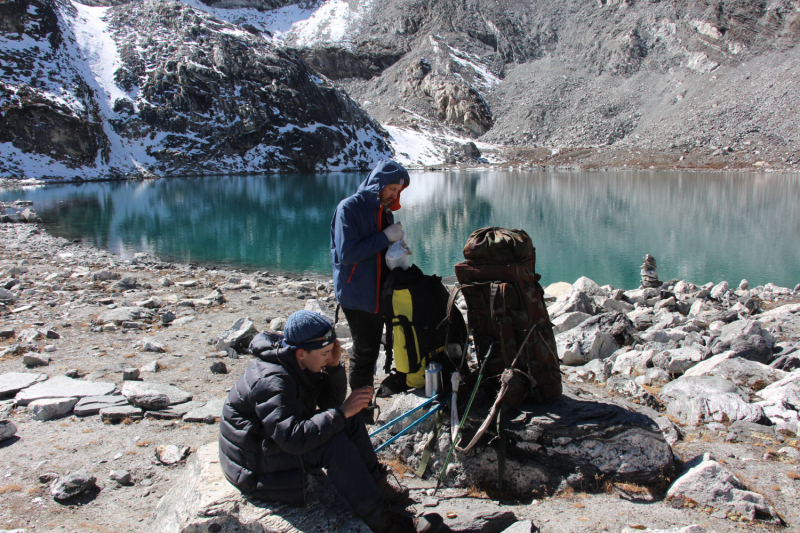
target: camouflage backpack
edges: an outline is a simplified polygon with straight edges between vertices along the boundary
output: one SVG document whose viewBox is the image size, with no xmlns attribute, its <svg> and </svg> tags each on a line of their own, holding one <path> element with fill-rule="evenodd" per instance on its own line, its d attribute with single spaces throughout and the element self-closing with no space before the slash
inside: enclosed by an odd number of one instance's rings
<svg viewBox="0 0 800 533">
<path fill-rule="evenodd" d="M 464 249 L 465 261 L 455 264 L 455 272 L 460 286 L 453 290 L 450 299 L 450 310 L 458 292 L 463 292 L 467 305 L 467 319 L 480 364 L 486 360 L 485 376 L 501 375 L 516 360 L 514 372 L 508 372 L 510 379 L 503 403 L 515 407 L 527 397 L 542 403 L 554 399 L 562 393 L 560 366 L 552 326 L 543 298 L 544 292 L 539 283 L 540 276 L 535 273 L 535 249 L 526 231 L 491 227 L 475 230 L 470 236 Z"/>
</svg>

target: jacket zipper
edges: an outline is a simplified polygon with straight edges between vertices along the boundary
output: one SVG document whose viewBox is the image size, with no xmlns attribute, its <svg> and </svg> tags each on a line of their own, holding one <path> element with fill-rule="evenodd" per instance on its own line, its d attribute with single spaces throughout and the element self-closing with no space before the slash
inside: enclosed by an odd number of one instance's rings
<svg viewBox="0 0 800 533">
<path fill-rule="evenodd" d="M 350 274 L 348 278 L 347 283 L 349 284 L 354 272 L 357 265 L 357 261 L 353 266 Z"/>
<path fill-rule="evenodd" d="M 378 314 L 379 310 L 381 288 L 380 284 L 381 278 L 381 255 L 380 251 L 377 255 L 377 262 L 376 299 L 376 303 L 375 314 Z M 381 204 L 378 214 L 378 232 L 382 231 L 382 215 L 384 207 Z"/>
</svg>

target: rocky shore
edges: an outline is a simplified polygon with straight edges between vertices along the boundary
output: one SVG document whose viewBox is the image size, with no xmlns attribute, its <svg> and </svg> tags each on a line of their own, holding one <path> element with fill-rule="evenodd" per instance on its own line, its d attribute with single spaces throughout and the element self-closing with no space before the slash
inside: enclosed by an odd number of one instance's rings
<svg viewBox="0 0 800 533">
<path fill-rule="evenodd" d="M 564 373 L 565 395 L 552 405 L 528 407 L 504 419 L 506 474 L 503 484 L 497 484 L 497 440 L 491 429 L 471 452 L 454 454 L 440 492 L 432 493 L 450 443 L 449 405 L 433 440 L 433 416 L 380 452 L 412 488 L 412 511 L 441 513 L 451 531 L 781 531 L 796 528 L 800 506 L 800 444 L 797 437 L 800 400 L 800 288 L 722 283 L 699 285 L 683 280 L 669 280 L 657 288 L 622 290 L 581 278 L 574 283 L 556 283 L 546 288 Z M 252 358 L 243 349 L 257 331 L 282 329 L 283 320 L 297 309 L 309 308 L 329 313 L 333 306 L 331 280 L 280 276 L 265 272 L 242 272 L 166 263 L 142 252 L 128 259 L 52 236 L 36 223 L 4 223 L 0 233 L 0 531 L 317 531 L 367 531 L 319 474 L 312 473 L 307 508 L 298 509 L 247 501 L 220 478 L 214 449 L 221 401 Z M 424 401 L 410 394 L 382 401 L 381 422 Z M 479 395 L 463 430 L 471 438 L 494 398 L 488 393 Z M 432 458 L 422 479 L 414 475 L 429 440 Z M 346 324 L 338 330 L 348 348 Z"/>
</svg>

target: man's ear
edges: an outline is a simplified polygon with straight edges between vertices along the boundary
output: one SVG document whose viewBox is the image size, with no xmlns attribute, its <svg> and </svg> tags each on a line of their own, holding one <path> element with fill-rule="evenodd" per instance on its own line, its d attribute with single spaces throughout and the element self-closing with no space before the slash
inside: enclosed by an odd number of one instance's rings
<svg viewBox="0 0 800 533">
<path fill-rule="evenodd" d="M 297 348 L 295 352 L 295 356 L 296 360 L 300 363 L 304 358 L 307 352 L 303 349 L 299 348 Z"/>
</svg>

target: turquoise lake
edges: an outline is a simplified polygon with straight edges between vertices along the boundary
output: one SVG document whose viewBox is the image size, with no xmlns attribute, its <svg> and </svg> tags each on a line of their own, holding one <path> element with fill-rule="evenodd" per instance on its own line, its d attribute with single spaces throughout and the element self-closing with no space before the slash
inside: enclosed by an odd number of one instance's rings
<svg viewBox="0 0 800 533">
<path fill-rule="evenodd" d="M 572 282 L 584 274 L 599 283 L 627 289 L 638 287 L 643 256 L 648 252 L 656 258 L 660 280 L 683 279 L 699 284 L 725 280 L 737 284 L 745 277 L 752 286 L 771 282 L 792 288 L 800 281 L 800 175 L 649 172 L 539 172 L 507 171 L 411 172 L 411 187 L 402 194 L 402 209 L 394 215 L 406 228 L 413 261 L 426 272 L 450 277 L 471 231 L 489 225 L 525 229 L 537 248 L 536 269 L 545 285 L 558 281 Z M 355 191 L 366 174 L 284 175 L 191 177 L 132 182 L 91 182 L 0 191 L 0 201 L 30 200 L 51 234 L 75 239 L 128 256 L 144 250 L 165 260 L 284 273 L 330 276 L 330 220 L 338 202 Z"/>
</svg>

